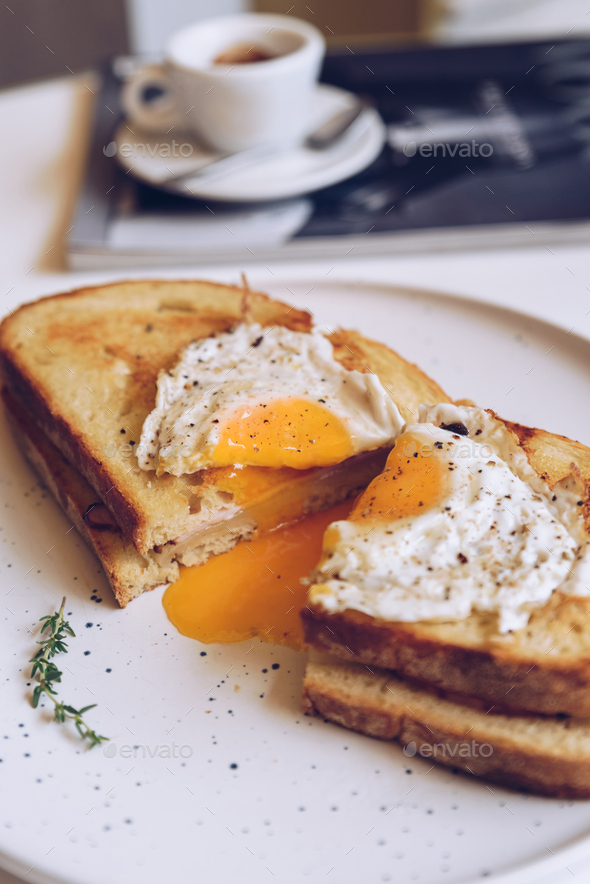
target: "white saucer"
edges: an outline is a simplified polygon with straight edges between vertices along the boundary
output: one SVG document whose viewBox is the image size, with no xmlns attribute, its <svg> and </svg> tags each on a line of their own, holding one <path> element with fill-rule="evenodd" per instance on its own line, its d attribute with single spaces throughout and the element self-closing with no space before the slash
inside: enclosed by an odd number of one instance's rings
<svg viewBox="0 0 590 884">
<path fill-rule="evenodd" d="M 385 128 L 378 111 L 368 107 L 338 142 L 329 149 L 317 151 L 301 146 L 272 157 L 261 159 L 243 168 L 233 170 L 210 180 L 197 176 L 181 181 L 165 181 L 171 174 L 184 175 L 192 170 L 201 157 L 204 165 L 214 156 L 190 137 L 175 132 L 164 136 L 145 133 L 124 123 L 118 128 L 115 138 L 117 158 L 125 169 L 143 182 L 183 196 L 239 202 L 269 201 L 302 195 L 339 182 L 363 170 L 380 154 L 385 138 Z M 313 131 L 338 112 L 352 106 L 357 99 L 352 93 L 322 83 L 317 88 L 310 117 L 309 132 Z M 188 157 L 164 155 L 170 151 L 190 153 L 186 145 L 191 145 L 192 151 Z M 122 145 L 130 145 L 133 151 L 131 156 L 125 156 L 131 149 Z"/>
</svg>

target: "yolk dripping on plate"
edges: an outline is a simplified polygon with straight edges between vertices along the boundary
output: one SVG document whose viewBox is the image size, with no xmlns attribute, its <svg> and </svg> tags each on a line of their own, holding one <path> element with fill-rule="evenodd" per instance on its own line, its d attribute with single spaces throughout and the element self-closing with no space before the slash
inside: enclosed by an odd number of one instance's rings
<svg viewBox="0 0 590 884">
<path fill-rule="evenodd" d="M 235 643 L 256 637 L 272 643 L 286 645 L 296 650 L 304 650 L 303 634 L 299 613 L 305 604 L 309 587 L 301 585 L 300 580 L 312 571 L 320 557 L 324 531 L 331 522 L 347 518 L 352 505 L 350 500 L 323 512 L 308 516 L 295 523 L 239 543 L 230 551 L 215 557 L 199 567 L 181 567 L 180 579 L 165 591 L 163 602 L 167 617 L 182 634 L 205 643 Z"/>
<path fill-rule="evenodd" d="M 244 406 L 225 419 L 220 438 L 211 455 L 213 465 L 219 467 L 240 464 L 272 468 L 289 467 L 301 470 L 338 464 L 353 454 L 353 447 L 347 428 L 341 419 L 320 404 L 300 398 L 294 398 Z"/>
</svg>

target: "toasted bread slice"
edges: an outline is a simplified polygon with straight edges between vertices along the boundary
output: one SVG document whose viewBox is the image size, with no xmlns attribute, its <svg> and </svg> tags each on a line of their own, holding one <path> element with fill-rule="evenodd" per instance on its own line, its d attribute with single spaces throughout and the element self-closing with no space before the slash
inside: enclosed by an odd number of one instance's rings
<svg viewBox="0 0 590 884">
<path fill-rule="evenodd" d="M 170 559 L 151 550 L 144 556 L 139 553 L 114 520 L 112 515 L 77 469 L 67 462 L 60 452 L 8 391 L 3 389 L 2 397 L 20 449 L 37 474 L 100 560 L 117 601 L 122 608 L 143 592 L 177 581 L 179 574 L 178 559 Z M 364 466 L 358 465 L 354 480 L 360 482 L 359 488 L 343 483 L 339 472 L 324 470 L 314 485 L 314 496 L 309 505 L 318 509 L 329 507 L 329 500 L 340 500 L 344 491 L 352 489 L 353 494 L 362 490 L 369 482 L 374 472 L 373 461 L 368 460 Z M 210 545 L 215 542 L 215 536 L 207 538 Z"/>
<path fill-rule="evenodd" d="M 117 601 L 122 608 L 143 592 L 174 582 L 179 578 L 179 563 L 151 550 L 144 556 L 139 553 L 114 520 L 112 515 L 77 469 L 70 464 L 36 424 L 18 401 L 4 388 L 2 398 L 19 447 L 43 483 L 49 490 L 100 560 Z M 315 498 L 309 502 L 312 507 L 327 508 L 330 500 L 339 500 L 343 493 L 342 477 L 339 472 L 323 470 L 314 485 Z M 355 479 L 362 484 L 356 488 L 345 482 L 343 487 L 355 493 L 361 491 L 369 482 L 374 472 L 371 459 L 364 466 L 358 465 Z"/>
<path fill-rule="evenodd" d="M 497 615 L 474 612 L 465 619 L 445 622 L 397 622 L 378 619 L 359 611 L 347 610 L 331 614 L 311 603 L 302 613 L 306 640 L 312 647 L 344 659 L 394 670 L 404 676 L 459 695 L 479 698 L 495 710 L 525 711 L 553 715 L 561 713 L 582 717 L 590 716 L 590 598 L 570 595 L 555 591 L 544 606 L 534 609 L 525 628 L 500 635 Z M 546 478 L 550 488 L 573 472 L 581 477 L 587 488 L 590 481 L 590 449 L 578 442 L 541 430 L 506 422 L 536 473 Z"/>
<path fill-rule="evenodd" d="M 163 566 L 152 556 L 141 556 L 116 524 L 108 510 L 98 499 L 95 491 L 75 468 L 70 465 L 14 398 L 4 389 L 3 398 L 7 415 L 12 426 L 19 447 L 42 482 L 48 489 L 70 519 L 72 523 L 98 557 L 118 603 L 122 607 L 141 593 L 172 582 L 178 578 L 179 569 L 176 561 Z"/>
<path fill-rule="evenodd" d="M 139 442 L 143 421 L 153 406 L 157 373 L 175 363 L 179 350 L 193 339 L 207 336 L 241 320 L 244 290 L 205 282 L 128 282 L 83 289 L 43 299 L 20 308 L 0 325 L 0 352 L 8 386 L 50 438 L 87 479 L 141 553 L 188 533 L 199 520 L 189 481 L 166 476 L 156 482 L 153 476 L 136 468 L 132 445 Z M 309 328 L 310 315 L 251 292 L 248 306 L 252 317 L 263 324 L 284 324 L 299 331 Z M 204 498 L 211 509 L 219 510 L 214 488 Z"/>
<path fill-rule="evenodd" d="M 154 405 L 157 374 L 175 363 L 179 350 L 194 340 L 228 328 L 245 317 L 265 325 L 282 325 L 298 331 L 310 330 L 310 315 L 259 293 L 240 288 L 198 281 L 133 281 L 78 290 L 25 305 L 0 326 L 0 353 L 7 385 L 54 444 L 84 476 L 142 556 L 154 551 L 165 559 L 178 558 L 186 564 L 200 564 L 208 555 L 228 550 L 240 537 L 249 536 L 274 505 L 280 517 L 293 486 L 300 485 L 293 508 L 306 512 L 339 502 L 379 471 L 383 452 L 366 453 L 343 464 L 338 481 L 332 480 L 329 495 L 320 488 L 326 472 L 248 468 L 248 476 L 257 481 L 233 484 L 226 469 L 205 470 L 187 477 L 156 476 L 137 468 L 132 446 L 139 441 L 144 420 Z M 377 372 L 407 420 L 422 401 L 449 401 L 443 391 L 419 370 L 382 345 L 371 342 L 354 332 L 337 332 L 333 337 L 336 357 L 346 368 Z M 262 515 L 248 506 L 261 503 Z"/>
<path fill-rule="evenodd" d="M 312 652 L 305 671 L 303 690 L 303 708 L 306 713 L 319 715 L 342 726 L 382 740 L 396 740 L 403 745 L 405 756 L 421 756 L 429 763 L 435 761 L 502 785 L 544 795 L 566 798 L 590 798 L 590 719 L 559 718 L 524 715 L 488 714 L 427 689 L 404 681 L 391 672 L 342 661 Z"/>
</svg>

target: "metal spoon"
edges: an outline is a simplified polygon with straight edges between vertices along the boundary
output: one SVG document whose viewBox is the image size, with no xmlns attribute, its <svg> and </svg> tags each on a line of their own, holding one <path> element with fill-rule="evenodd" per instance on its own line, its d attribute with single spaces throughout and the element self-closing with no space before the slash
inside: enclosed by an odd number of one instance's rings
<svg viewBox="0 0 590 884">
<path fill-rule="evenodd" d="M 179 175 L 172 174 L 162 179 L 157 183 L 181 182 L 197 177 L 203 179 L 213 179 L 227 173 L 247 166 L 267 157 L 275 156 L 280 153 L 275 146 L 267 145 L 229 154 L 219 155 L 206 164 L 198 166 L 192 171 L 183 173 Z M 307 136 L 303 143 L 304 147 L 317 151 L 326 150 L 338 142 L 367 109 L 368 105 L 359 98 L 351 107 L 339 112 L 322 124 L 315 130 Z"/>
</svg>

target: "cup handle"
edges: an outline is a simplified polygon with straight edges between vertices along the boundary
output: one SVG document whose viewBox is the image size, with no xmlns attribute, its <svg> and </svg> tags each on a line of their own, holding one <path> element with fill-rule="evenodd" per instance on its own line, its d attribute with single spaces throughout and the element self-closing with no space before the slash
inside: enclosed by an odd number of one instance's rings
<svg viewBox="0 0 590 884">
<path fill-rule="evenodd" d="M 131 75 L 124 85 L 121 95 L 121 102 L 125 113 L 131 123 L 136 125 L 147 132 L 160 133 L 166 133 L 171 127 L 180 124 L 180 116 L 178 106 L 172 90 L 168 73 L 164 65 L 147 65 Z"/>
</svg>

